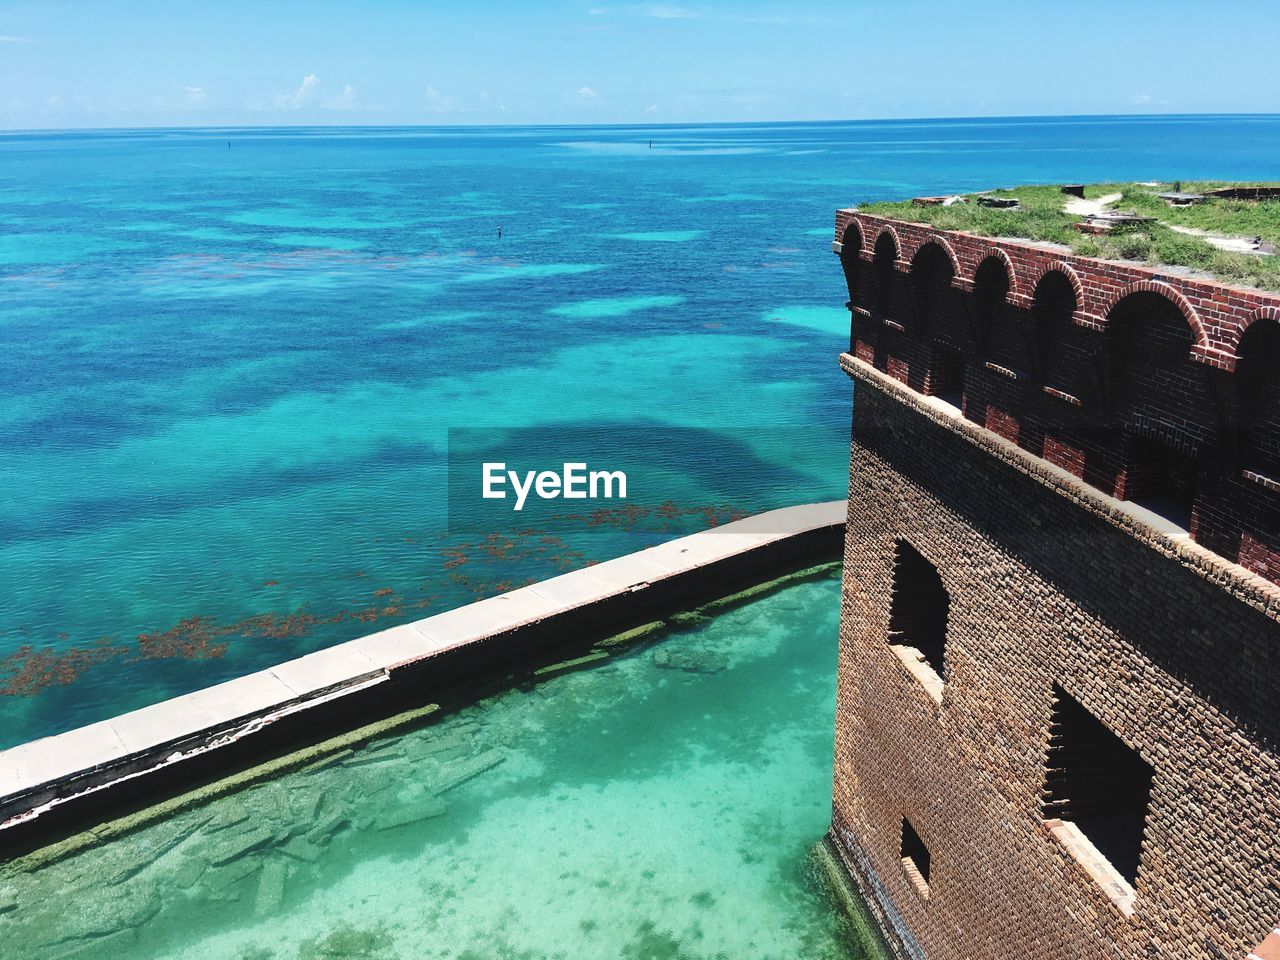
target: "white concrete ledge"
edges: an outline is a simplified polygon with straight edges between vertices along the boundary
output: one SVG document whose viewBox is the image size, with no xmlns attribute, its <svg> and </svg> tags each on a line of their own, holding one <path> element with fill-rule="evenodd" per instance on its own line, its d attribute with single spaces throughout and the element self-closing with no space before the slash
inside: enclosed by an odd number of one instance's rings
<svg viewBox="0 0 1280 960">
<path fill-rule="evenodd" d="M 87 726 L 0 752 L 0 834 L 65 804 L 232 744 L 285 717 L 325 705 L 393 678 L 397 672 L 467 646 L 513 636 L 526 627 L 615 601 L 656 585 L 686 580 L 704 570 L 710 576 L 719 564 L 809 535 L 844 527 L 846 502 L 838 501 L 775 510 L 704 531 L 421 620 L 355 639 L 264 670 Z"/>
</svg>

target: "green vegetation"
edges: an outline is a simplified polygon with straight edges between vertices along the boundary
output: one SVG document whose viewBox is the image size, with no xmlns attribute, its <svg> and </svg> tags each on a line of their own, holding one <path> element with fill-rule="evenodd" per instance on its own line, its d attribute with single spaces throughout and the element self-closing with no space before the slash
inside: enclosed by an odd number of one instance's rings
<svg viewBox="0 0 1280 960">
<path fill-rule="evenodd" d="M 1155 217 L 1165 222 L 1225 235 L 1262 238 L 1280 246 L 1280 200 L 1253 201 L 1212 198 L 1184 207 L 1172 207 L 1154 195 L 1162 190 L 1127 185 L 1121 189 L 1122 199 L 1115 205 L 1116 209 L 1132 210 L 1142 215 Z M 1182 192 L 1203 193 L 1235 184 L 1216 182 L 1184 182 L 1177 185 Z"/>
<path fill-rule="evenodd" d="M 1104 235 L 1081 234 L 1074 225 L 1084 218 L 1064 212 L 1069 197 L 1062 194 L 1060 186 L 1034 186 L 988 191 L 989 196 L 1018 198 L 1020 207 L 1006 210 L 978 205 L 974 194 L 966 197 L 969 202 L 947 206 L 915 206 L 910 200 L 869 204 L 859 208 L 866 213 L 986 236 L 1018 238 L 1064 245 L 1080 256 L 1136 261 L 1151 265 L 1186 268 L 1229 282 L 1280 291 L 1280 256 L 1236 252 L 1219 249 L 1202 238 L 1171 230 L 1172 224 L 1230 237 L 1261 238 L 1280 246 L 1280 200 L 1249 201 L 1212 198 L 1186 207 L 1172 207 L 1156 194 L 1174 190 L 1197 194 L 1232 184 L 1212 182 L 1184 182 L 1152 186 L 1112 183 L 1087 186 L 1085 196 L 1093 201 L 1114 193 L 1122 196 L 1107 208 L 1156 218 L 1157 222 L 1118 227 Z"/>
</svg>

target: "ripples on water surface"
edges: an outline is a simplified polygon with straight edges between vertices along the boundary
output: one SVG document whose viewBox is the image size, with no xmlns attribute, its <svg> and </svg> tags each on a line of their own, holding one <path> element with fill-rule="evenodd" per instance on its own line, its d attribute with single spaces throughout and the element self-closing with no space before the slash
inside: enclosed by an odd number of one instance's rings
<svg viewBox="0 0 1280 960">
<path fill-rule="evenodd" d="M 637 129 L 179 131 L 0 136 L 0 582 L 1 746 L 68 728 L 652 542 L 660 533 L 628 531 L 629 518 L 499 539 L 445 531 L 443 462 L 446 427 L 557 425 L 578 428 L 638 419 L 672 428 L 665 460 L 691 464 L 637 497 L 651 507 L 670 500 L 687 528 L 737 512 L 844 494 L 849 390 L 833 359 L 848 340 L 841 272 L 828 251 L 833 209 L 860 200 L 1030 181 L 1273 176 L 1280 124 L 1267 118 L 1141 120 L 1004 121 Z M 717 458 L 698 457 L 726 432 L 783 424 L 793 435 L 785 469 L 748 442 Z"/>
<path fill-rule="evenodd" d="M 182 813 L 29 874 L 0 869 L 0 909 L 18 903 L 4 919 L 6 948 L 33 960 L 114 956 L 153 960 L 493 960 L 499 958 L 706 960 L 863 960 L 806 864 L 807 851 L 826 828 L 829 816 L 838 584 L 834 574 L 778 593 L 588 668 L 494 697 L 408 734 L 385 738 Z"/>
</svg>

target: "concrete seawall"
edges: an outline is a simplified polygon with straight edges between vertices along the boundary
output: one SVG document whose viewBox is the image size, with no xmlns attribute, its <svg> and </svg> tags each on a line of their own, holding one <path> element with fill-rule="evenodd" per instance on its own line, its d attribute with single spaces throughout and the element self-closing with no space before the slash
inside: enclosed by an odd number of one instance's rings
<svg viewBox="0 0 1280 960">
<path fill-rule="evenodd" d="M 7 856 L 48 836 L 111 813 L 154 800 L 278 751 L 408 705 L 457 698 L 459 688 L 517 672 L 548 658 L 588 647 L 596 640 L 827 556 L 836 557 L 841 549 L 846 503 L 839 501 L 776 510 L 685 537 L 434 616 L 349 641 L 264 670 L 106 720 L 0 752 L 0 844 Z"/>
</svg>

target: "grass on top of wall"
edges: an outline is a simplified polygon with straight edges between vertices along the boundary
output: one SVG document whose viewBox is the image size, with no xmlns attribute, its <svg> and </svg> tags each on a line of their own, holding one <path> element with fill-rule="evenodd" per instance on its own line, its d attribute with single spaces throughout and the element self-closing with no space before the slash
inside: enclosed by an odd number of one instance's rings
<svg viewBox="0 0 1280 960">
<path fill-rule="evenodd" d="M 1183 192 L 1201 192 L 1231 184 L 1211 182 L 1187 182 L 1150 187 L 1129 183 L 1103 183 L 1085 187 L 1089 200 L 1120 192 L 1122 198 L 1108 208 L 1154 217 L 1160 222 L 1120 228 L 1106 235 L 1081 234 L 1074 226 L 1081 218 L 1063 211 L 1068 198 L 1058 186 L 1028 186 L 988 191 L 985 195 L 1018 198 L 1020 206 L 1014 210 L 978 206 L 975 194 L 966 196 L 969 202 L 950 206 L 915 206 L 910 200 L 867 204 L 858 209 L 870 214 L 985 236 L 1018 238 L 1065 245 L 1078 255 L 1194 270 L 1233 283 L 1280 291 L 1280 256 L 1237 253 L 1218 249 L 1200 238 L 1172 231 L 1169 223 L 1231 236 L 1261 237 L 1280 246 L 1280 200 L 1248 201 L 1213 198 L 1189 207 L 1172 207 L 1155 195 L 1178 187 Z"/>
</svg>

